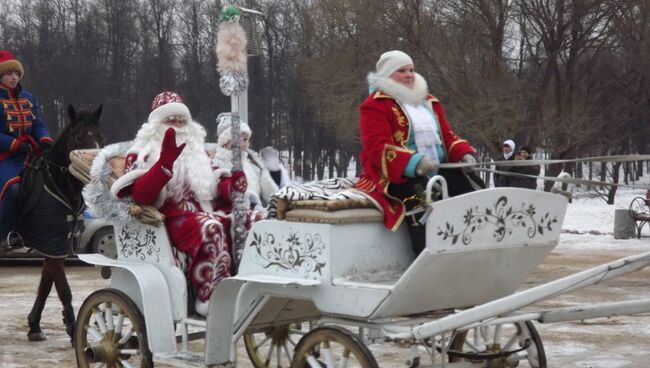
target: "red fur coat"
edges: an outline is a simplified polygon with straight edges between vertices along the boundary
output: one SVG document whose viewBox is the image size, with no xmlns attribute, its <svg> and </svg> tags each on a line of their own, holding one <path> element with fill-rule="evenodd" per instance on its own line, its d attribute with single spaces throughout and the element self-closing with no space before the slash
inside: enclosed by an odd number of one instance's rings
<svg viewBox="0 0 650 368">
<path fill-rule="evenodd" d="M 385 226 L 393 231 L 397 229 L 404 217 L 405 209 L 404 204 L 399 199 L 392 197 L 387 193 L 390 183 L 404 183 L 408 178 L 403 176 L 404 170 L 415 151 L 408 149 L 408 143 L 411 132 L 411 124 L 403 110 L 393 97 L 378 91 L 370 95 L 360 106 L 360 133 L 362 148 L 360 155 L 363 171 L 359 181 L 355 187 L 360 190 L 367 193 L 382 206 Z M 462 139 L 452 131 L 447 121 L 441 103 L 434 97 L 429 95 L 426 100 L 431 106 L 439 121 L 443 144 L 448 162 L 459 162 L 464 155 L 475 152 L 466 140 Z"/>
</svg>

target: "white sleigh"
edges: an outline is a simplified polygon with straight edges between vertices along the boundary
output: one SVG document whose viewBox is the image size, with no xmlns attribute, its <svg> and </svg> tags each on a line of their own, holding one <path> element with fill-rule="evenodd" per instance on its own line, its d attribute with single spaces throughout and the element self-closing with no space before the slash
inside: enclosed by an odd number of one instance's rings
<svg viewBox="0 0 650 368">
<path fill-rule="evenodd" d="M 470 361 L 491 361 L 497 359 L 525 362 L 530 367 L 545 366 L 543 346 L 531 323 L 526 320 L 516 320 L 498 329 L 518 341 L 518 348 L 503 348 L 497 353 L 470 356 L 462 344 L 470 339 L 472 325 L 516 310 L 524 304 L 509 299 L 558 241 L 567 203 L 565 196 L 511 187 L 478 191 L 428 204 L 426 248 L 415 258 L 405 227 L 393 233 L 384 227 L 380 211 L 372 209 L 351 209 L 328 212 L 300 209 L 289 210 L 284 220 L 275 219 L 256 222 L 248 234 L 238 274 L 219 283 L 212 294 L 207 320 L 189 315 L 187 281 L 176 261 L 164 227 L 148 226 L 135 220 L 115 226 L 117 260 L 96 254 L 78 256 L 83 261 L 103 267 L 111 278 L 111 288 L 97 291 L 86 300 L 80 310 L 75 349 L 79 367 L 116 361 L 145 367 L 160 362 L 181 366 L 236 366 L 236 343 L 243 337 L 254 367 L 275 366 L 298 367 L 319 365 L 315 344 L 335 342 L 344 347 L 341 354 L 355 361 L 347 366 L 373 367 L 378 365 L 366 344 L 387 340 L 401 340 L 414 347 L 428 345 L 434 365 L 463 367 Z M 190 352 L 188 342 L 194 338 L 205 338 L 204 352 Z M 411 366 L 420 359 L 418 349 L 411 349 Z M 116 343 L 106 344 L 108 335 L 121 337 Z M 483 306 L 495 304 L 494 313 L 485 312 Z M 355 335 L 346 329 L 357 325 L 359 333 Z"/>
<path fill-rule="evenodd" d="M 433 203 L 427 221 L 427 247 L 418 257 L 414 257 L 405 227 L 393 233 L 384 227 L 379 212 L 373 222 L 356 222 L 361 216 L 371 220 L 371 215 L 354 210 L 342 210 L 338 218 L 309 217 L 310 213 L 287 214 L 288 219 L 294 218 L 321 223 L 296 222 L 284 220 L 266 220 L 255 224 L 249 234 L 238 275 L 221 283 L 212 298 L 208 323 L 224 327 L 217 329 L 208 329 L 206 363 L 213 364 L 234 361 L 234 343 L 245 331 L 307 320 L 335 320 L 345 324 L 365 326 L 388 332 L 392 327 L 385 322 L 397 318 L 469 307 L 512 294 L 558 242 L 567 202 L 563 196 L 522 189 L 492 189 L 471 193 Z"/>
</svg>

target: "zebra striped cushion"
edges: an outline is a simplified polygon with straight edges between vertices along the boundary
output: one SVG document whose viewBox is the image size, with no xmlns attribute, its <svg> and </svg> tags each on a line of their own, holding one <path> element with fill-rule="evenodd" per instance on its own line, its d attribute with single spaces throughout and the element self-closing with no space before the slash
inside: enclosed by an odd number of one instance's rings
<svg viewBox="0 0 650 368">
<path fill-rule="evenodd" d="M 356 178 L 335 178 L 326 180 L 317 181 L 301 184 L 294 184 L 283 188 L 274 194 L 270 201 L 268 211 L 269 211 L 268 218 L 275 218 L 284 219 L 287 211 L 293 209 L 304 209 L 309 210 L 332 211 L 356 208 L 376 208 L 373 201 L 365 194 L 352 188 L 358 179 Z"/>
</svg>

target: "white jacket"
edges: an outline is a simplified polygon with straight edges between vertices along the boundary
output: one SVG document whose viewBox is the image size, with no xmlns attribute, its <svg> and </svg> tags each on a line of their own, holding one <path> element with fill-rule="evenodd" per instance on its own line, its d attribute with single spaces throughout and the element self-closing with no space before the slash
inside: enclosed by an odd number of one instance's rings
<svg viewBox="0 0 650 368">
<path fill-rule="evenodd" d="M 242 157 L 244 172 L 246 176 L 248 185 L 247 193 L 247 197 L 250 201 L 251 205 L 259 208 L 268 205 L 271 195 L 279 190 L 279 189 L 268 171 L 263 164 L 259 156 L 256 152 L 250 150 L 242 151 Z M 213 164 L 221 168 L 232 169 L 232 152 L 226 148 L 220 147 L 216 149 Z"/>
</svg>

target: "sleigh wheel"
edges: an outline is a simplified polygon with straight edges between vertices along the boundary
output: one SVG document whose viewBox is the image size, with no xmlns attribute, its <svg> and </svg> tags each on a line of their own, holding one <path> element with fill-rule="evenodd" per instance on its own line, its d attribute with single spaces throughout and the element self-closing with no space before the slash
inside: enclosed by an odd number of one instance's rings
<svg viewBox="0 0 650 368">
<path fill-rule="evenodd" d="M 333 326 L 317 328 L 307 333 L 298 343 L 292 363 L 290 368 L 325 367 L 331 368 L 340 367 L 377 368 L 378 364 L 370 351 L 361 341 L 358 336 L 342 328 Z"/>
<path fill-rule="evenodd" d="M 530 321 L 486 326 L 480 326 L 455 334 L 451 343 L 450 349 L 447 353 L 450 362 L 488 363 L 484 366 L 497 367 L 515 367 L 546 368 L 546 357 L 541 339 L 534 326 Z"/>
<path fill-rule="evenodd" d="M 249 357 L 255 368 L 278 367 L 289 367 L 291 362 L 296 344 L 305 333 L 302 329 L 302 325 L 297 323 L 270 327 L 259 331 L 249 332 L 244 335 L 244 343 Z"/>
<path fill-rule="evenodd" d="M 144 319 L 136 304 L 123 292 L 113 289 L 103 289 L 95 292 L 86 299 L 79 310 L 75 332 L 75 352 L 78 367 L 135 367 L 146 368 L 153 367 L 152 356 L 148 348 Z"/>
</svg>

